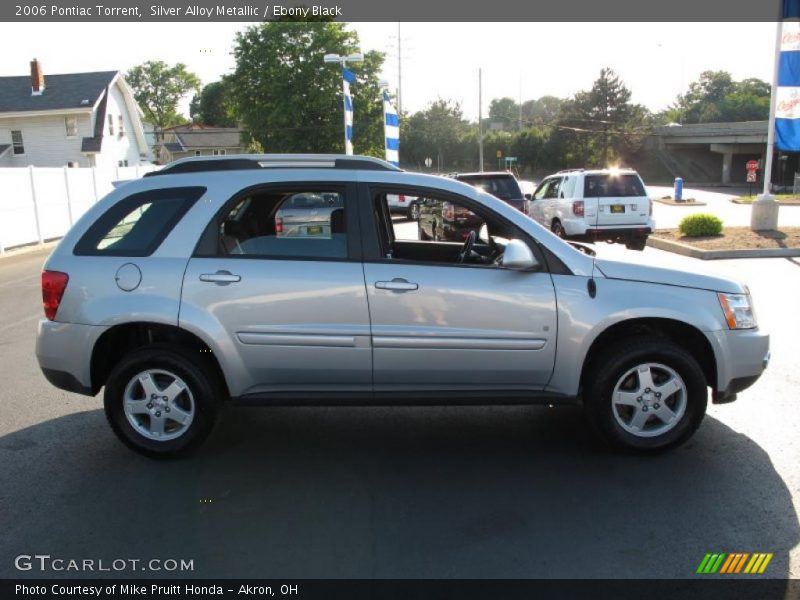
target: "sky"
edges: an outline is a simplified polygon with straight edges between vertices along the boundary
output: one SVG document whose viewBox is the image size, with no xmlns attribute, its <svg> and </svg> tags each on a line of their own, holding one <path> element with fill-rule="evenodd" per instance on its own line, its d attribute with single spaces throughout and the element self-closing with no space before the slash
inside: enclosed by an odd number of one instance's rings
<svg viewBox="0 0 800 600">
<path fill-rule="evenodd" d="M 478 118 L 478 68 L 483 70 L 483 113 L 487 115 L 490 99 L 506 96 L 526 100 L 546 95 L 565 97 L 590 87 L 603 67 L 612 67 L 632 91 L 632 100 L 656 111 L 666 108 L 703 70 L 727 70 L 737 79 L 752 77 L 772 81 L 776 23 L 402 23 L 399 30 L 402 43 L 402 109 L 413 113 L 438 97 L 459 101 L 468 119 Z M 88 71 L 125 70 L 146 60 L 162 60 L 169 63 L 183 62 L 207 84 L 233 69 L 232 49 L 236 32 L 250 24 L 218 23 L 21 23 L 4 27 L 3 39 L 6 48 L 14 48 L 0 59 L 0 75 L 23 75 L 29 72 L 28 60 L 38 57 L 46 74 Z M 358 32 L 362 51 L 377 50 L 387 53 L 383 77 L 396 89 L 398 23 L 354 23 L 347 25 Z M 181 107 L 188 110 L 188 98 Z"/>
</svg>

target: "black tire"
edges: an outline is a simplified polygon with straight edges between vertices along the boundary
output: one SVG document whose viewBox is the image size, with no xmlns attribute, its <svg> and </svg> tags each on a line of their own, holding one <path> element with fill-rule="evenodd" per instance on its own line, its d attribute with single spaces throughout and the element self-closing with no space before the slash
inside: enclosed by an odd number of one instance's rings
<svg viewBox="0 0 800 600">
<path fill-rule="evenodd" d="M 646 248 L 647 237 L 642 237 L 640 238 L 634 238 L 627 241 L 625 243 L 626 248 L 631 250 L 642 251 Z"/>
<path fill-rule="evenodd" d="M 628 451 L 651 452 L 673 448 L 687 441 L 698 428 L 706 412 L 708 395 L 706 379 L 698 362 L 688 351 L 668 340 L 653 340 L 642 338 L 628 338 L 611 345 L 590 365 L 584 381 L 583 392 L 585 411 L 592 425 L 602 438 L 617 449 Z M 625 430 L 616 419 L 612 405 L 612 393 L 618 381 L 631 369 L 645 363 L 657 363 L 673 369 L 685 383 L 685 411 L 672 428 L 654 437 L 640 437 Z"/>
<path fill-rule="evenodd" d="M 566 239 L 566 232 L 563 227 L 561 223 L 558 219 L 554 219 L 551 224 L 551 231 L 557 236 L 562 239 Z"/>
<path fill-rule="evenodd" d="M 407 212 L 407 216 L 408 220 L 415 221 L 419 220 L 420 212 L 420 208 L 418 202 L 412 202 L 409 207 Z"/>
<path fill-rule="evenodd" d="M 189 453 L 197 448 L 211 432 L 225 393 L 214 366 L 207 358 L 183 348 L 164 345 L 153 345 L 132 351 L 123 358 L 112 371 L 105 385 L 104 406 L 107 419 L 112 429 L 122 442 L 135 451 L 152 458 L 172 457 Z M 186 385 L 193 399 L 193 419 L 184 432 L 174 439 L 164 441 L 149 439 L 135 429 L 126 416 L 123 405 L 126 387 L 137 374 L 150 369 L 163 370 L 180 377 Z"/>
</svg>

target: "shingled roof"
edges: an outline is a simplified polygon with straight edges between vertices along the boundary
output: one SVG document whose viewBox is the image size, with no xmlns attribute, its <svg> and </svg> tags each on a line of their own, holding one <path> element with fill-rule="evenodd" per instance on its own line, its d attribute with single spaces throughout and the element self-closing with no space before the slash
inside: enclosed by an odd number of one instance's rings
<svg viewBox="0 0 800 600">
<path fill-rule="evenodd" d="M 179 144 L 174 150 L 165 144 L 172 151 L 220 148 L 236 148 L 241 146 L 241 130 L 237 128 L 216 127 L 200 125 L 181 125 L 163 130 L 165 134 L 174 134 L 176 140 L 170 140 L 171 144 Z"/>
<path fill-rule="evenodd" d="M 19 112 L 90 108 L 94 106 L 101 94 L 118 74 L 118 70 L 97 72 L 45 75 L 45 89 L 41 95 L 31 95 L 31 79 L 30 75 L 22 76 L 0 77 L 0 112 Z"/>
</svg>

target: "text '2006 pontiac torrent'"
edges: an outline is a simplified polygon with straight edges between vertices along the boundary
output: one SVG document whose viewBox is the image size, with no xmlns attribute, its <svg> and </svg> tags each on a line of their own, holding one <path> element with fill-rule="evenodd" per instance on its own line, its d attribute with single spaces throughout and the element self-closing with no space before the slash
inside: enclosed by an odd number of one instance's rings
<svg viewBox="0 0 800 600">
<path fill-rule="evenodd" d="M 194 448 L 207 436 L 224 401 L 293 404 L 347 404 L 582 403 L 596 430 L 610 443 L 623 449 L 654 450 L 676 446 L 691 437 L 705 415 L 709 388 L 715 402 L 728 402 L 757 379 L 768 364 L 769 337 L 757 325 L 748 289 L 737 281 L 598 258 L 563 241 L 508 204 L 469 185 L 451 179 L 405 172 L 383 161 L 363 157 L 266 155 L 182 160 L 112 191 L 77 222 L 46 261 L 42 277 L 45 318 L 40 322 L 36 352 L 43 373 L 53 385 L 92 396 L 105 386 L 104 406 L 111 427 L 126 445 L 151 456 L 178 454 Z M 402 195 L 450 205 L 474 225 L 461 241 L 417 240 L 416 228 L 391 219 L 387 196 Z"/>
</svg>

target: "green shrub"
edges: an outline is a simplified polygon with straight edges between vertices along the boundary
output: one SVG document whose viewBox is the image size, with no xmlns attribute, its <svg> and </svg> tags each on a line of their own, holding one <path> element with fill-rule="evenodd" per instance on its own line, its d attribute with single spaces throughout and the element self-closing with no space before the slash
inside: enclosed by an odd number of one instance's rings
<svg viewBox="0 0 800 600">
<path fill-rule="evenodd" d="M 689 237 L 716 236 L 721 234 L 723 226 L 723 221 L 714 215 L 705 213 L 698 213 L 684 217 L 679 224 L 679 230 L 682 235 Z"/>
</svg>

